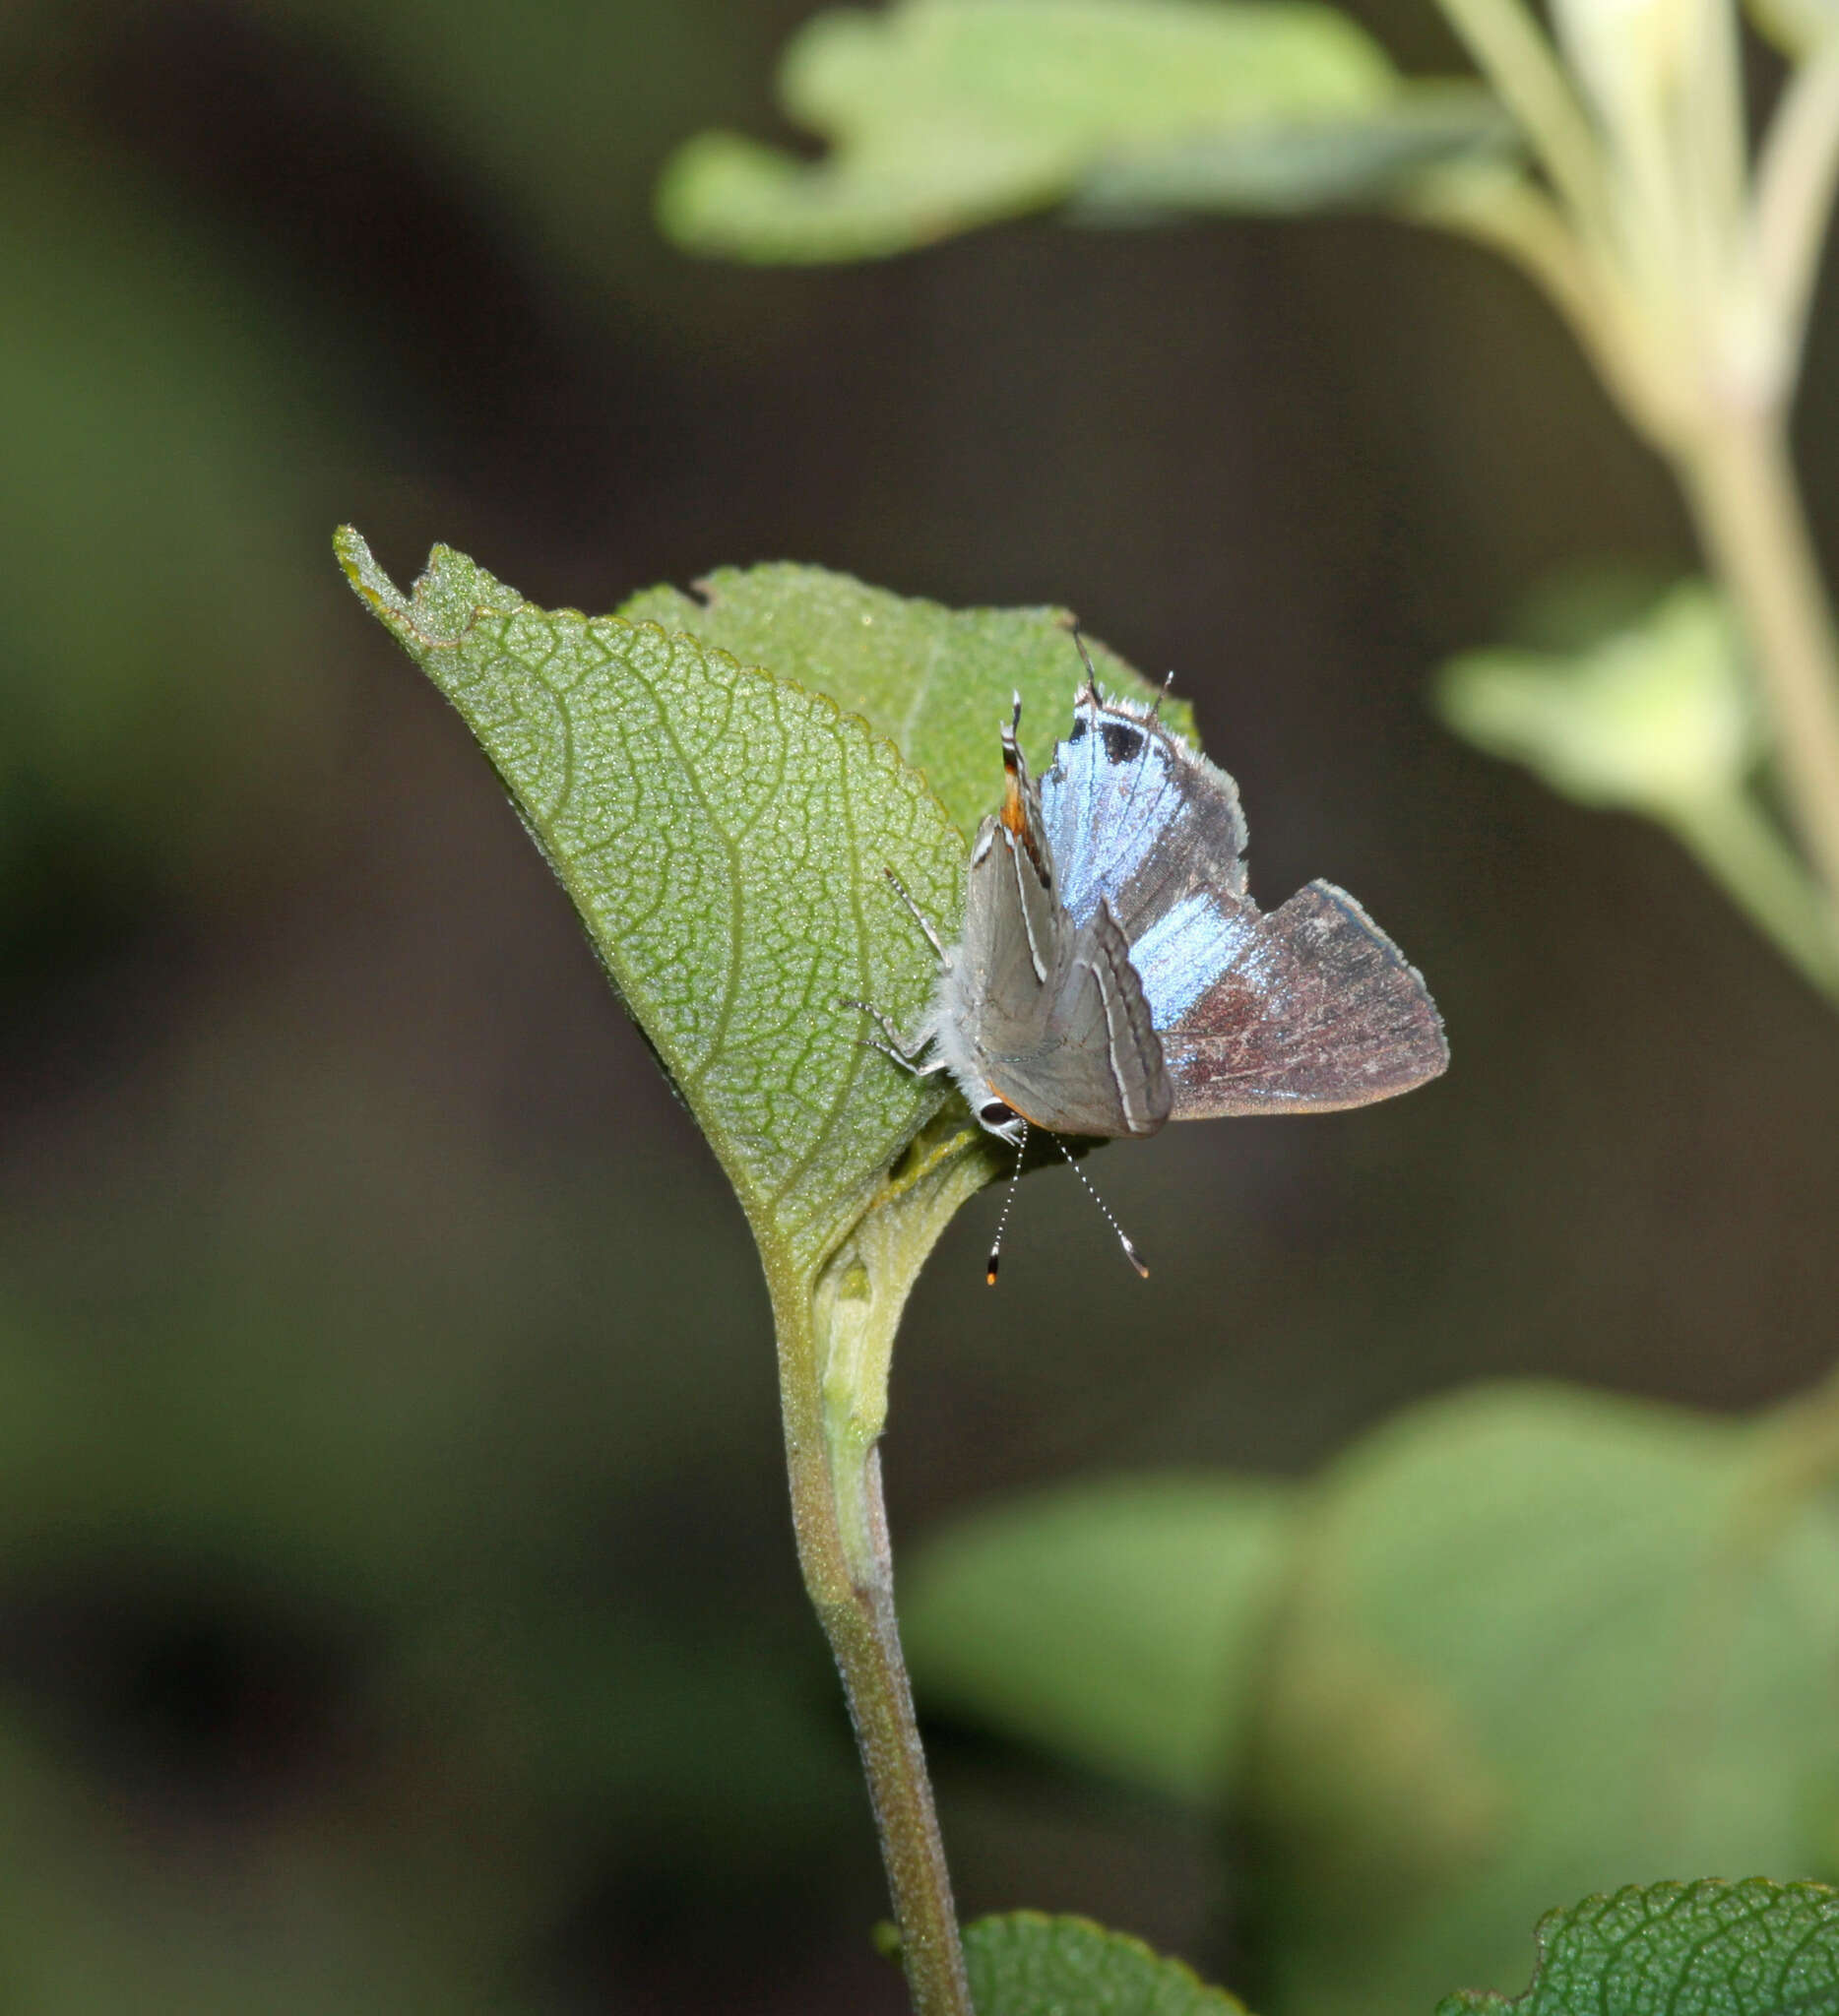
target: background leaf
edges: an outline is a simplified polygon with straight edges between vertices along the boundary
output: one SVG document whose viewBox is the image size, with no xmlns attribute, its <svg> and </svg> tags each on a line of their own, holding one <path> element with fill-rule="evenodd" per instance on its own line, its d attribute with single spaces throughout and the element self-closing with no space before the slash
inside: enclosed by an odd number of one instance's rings
<svg viewBox="0 0 1839 2016">
<path fill-rule="evenodd" d="M 1554 789 L 1585 805 L 1637 812 L 1665 825 L 1809 981 L 1839 999 L 1839 958 L 1826 902 L 1770 813 L 1746 787 L 1761 751 L 1751 682 L 1730 610 L 1708 582 L 1691 579 L 1559 649 L 1500 649 L 1465 654 L 1444 666 L 1435 691 L 1438 709 L 1453 729 L 1490 754 L 1523 763 Z M 1569 576 L 1533 600 L 1546 628 L 1557 630 L 1616 607 L 1616 576 L 1599 572 L 1594 579 Z"/>
<path fill-rule="evenodd" d="M 1780 1487 L 1772 1428 L 1532 1387 L 1486 1391 L 1421 1408 L 1368 1439 L 1329 1474 L 1302 1541 L 1268 1674 L 1254 1774 L 1254 1801 L 1268 1834 L 1274 2000 L 1315 2016 L 1383 2016 L 1427 2008 L 1453 1984 L 1513 1980 L 1527 1924 L 1557 1898 L 1697 1870 L 1821 1875 L 1831 1864 L 1831 1810 L 1839 1754 L 1831 1676 L 1839 1657 L 1839 1514 Z"/>
<path fill-rule="evenodd" d="M 1409 163 L 1438 158 L 1500 126 L 1479 94 L 1437 98 L 1428 118 L 1376 44 L 1336 9 L 1297 0 L 908 0 L 878 15 L 841 9 L 818 16 L 789 46 L 780 87 L 789 116 L 832 143 L 831 157 L 815 165 L 729 133 L 708 133 L 689 143 L 668 165 L 658 196 L 664 227 L 691 251 L 764 261 L 837 260 L 887 254 L 1065 200 L 1091 182 L 1097 203 L 1282 208 L 1363 190 Z"/>
<path fill-rule="evenodd" d="M 1120 1480 L 1021 1499 L 975 1516 L 928 1543 L 905 1577 L 903 1636 L 923 1705 L 976 1720 L 1109 1774 L 1196 1804 L 1219 1802 L 1238 1760 L 1266 1643 L 1266 1625 L 1292 1534 L 1293 1492 L 1264 1480 L 1170 1477 Z"/>
<path fill-rule="evenodd" d="M 905 1018 L 916 1015 L 931 986 L 932 954 L 887 889 L 882 869 L 892 866 L 930 915 L 957 917 L 964 846 L 923 782 L 887 743 L 826 699 L 651 625 L 538 609 L 461 555 L 438 547 L 410 600 L 386 580 L 354 533 L 339 544 L 351 583 L 464 716 L 576 906 L 612 979 L 728 1169 L 763 1246 L 808 1273 L 868 1204 L 885 1168 L 943 1097 L 859 1044 L 860 1017 L 837 998 L 852 993 Z"/>
<path fill-rule="evenodd" d="M 1054 608 L 952 610 L 926 599 L 903 598 L 820 567 L 782 563 L 717 571 L 698 584 L 700 599 L 664 586 L 643 592 L 621 606 L 621 616 L 691 633 L 748 662 L 759 662 L 863 718 L 897 746 L 908 763 L 922 774 L 967 842 L 1001 796 L 998 729 L 1009 718 L 1013 694 L 1023 701 L 1023 745 L 1037 772 L 1046 766 L 1056 742 L 1071 727 L 1071 696 L 1085 675 L 1070 634 L 1071 612 Z M 1106 690 L 1149 700 L 1155 689 L 1115 654 L 1091 639 L 1086 640 Z M 1172 696 L 1163 712 L 1178 732 L 1193 736 L 1191 711 Z"/>
<path fill-rule="evenodd" d="M 1829 2016 L 1839 2008 L 1839 1895 L 1821 1885 L 1777 1883 L 1755 1878 L 1734 1883 L 1712 1880 L 1627 1889 L 1548 1916 L 1538 1927 L 1539 1958 L 1533 1984 L 1519 1997 L 1470 1992 L 1445 1998 L 1437 2016 L 1477 2016 L 1513 2009 L 1523 2016 L 1570 2016 L 1584 2009 L 1615 2016 L 1666 2009 L 1668 2016 Z"/>
<path fill-rule="evenodd" d="M 1400 80 L 1382 100 L 1363 110 L 1331 116 L 1275 119 L 1099 159 L 1082 175 L 1072 197 L 1072 215 L 1081 222 L 1123 223 L 1192 213 L 1296 213 L 1385 199 L 1419 170 L 1511 153 L 1518 147 L 1515 131 L 1498 101 L 1484 88 L 1452 81 L 1416 84 Z"/>
<path fill-rule="evenodd" d="M 1204 1985 L 1183 1964 L 1161 1958 L 1137 1940 L 1076 1918 L 1021 1912 L 981 1919 L 966 1928 L 963 1942 L 977 2016 L 1243 2016 L 1242 2004 L 1224 1991 Z"/>
<path fill-rule="evenodd" d="M 1573 654 L 1498 649 L 1465 654 L 1443 669 L 1437 687 L 1437 707 L 1452 728 L 1486 752 L 1528 765 L 1553 788 L 1585 804 L 1631 809 L 1671 819 L 1740 788 L 1758 755 L 1748 684 L 1729 611 L 1708 583 L 1693 580 L 1676 586 L 1642 614 Z"/>
</svg>

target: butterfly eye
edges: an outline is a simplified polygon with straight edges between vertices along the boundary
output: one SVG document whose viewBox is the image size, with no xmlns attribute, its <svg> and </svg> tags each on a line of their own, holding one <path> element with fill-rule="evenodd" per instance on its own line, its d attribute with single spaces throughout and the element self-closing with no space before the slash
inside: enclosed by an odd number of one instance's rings
<svg viewBox="0 0 1839 2016">
<path fill-rule="evenodd" d="M 1017 1118 L 1014 1109 L 1004 1102 L 992 1100 L 984 1102 L 978 1110 L 978 1118 L 984 1127 L 993 1130 L 998 1129 Z"/>
</svg>

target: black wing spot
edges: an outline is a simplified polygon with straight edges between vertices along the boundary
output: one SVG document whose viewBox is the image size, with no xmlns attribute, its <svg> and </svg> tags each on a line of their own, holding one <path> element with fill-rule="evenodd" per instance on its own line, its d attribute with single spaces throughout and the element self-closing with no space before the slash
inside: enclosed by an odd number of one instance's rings
<svg viewBox="0 0 1839 2016">
<path fill-rule="evenodd" d="M 1127 723 L 1115 720 L 1107 720 L 1100 724 L 1108 760 L 1113 765 L 1122 765 L 1134 761 L 1142 750 L 1145 738 L 1142 730 Z"/>
<path fill-rule="evenodd" d="M 1088 722 L 1082 714 L 1077 716 L 1069 734 L 1066 738 L 1068 742 L 1074 742 L 1082 738 L 1086 734 L 1088 727 Z"/>
</svg>

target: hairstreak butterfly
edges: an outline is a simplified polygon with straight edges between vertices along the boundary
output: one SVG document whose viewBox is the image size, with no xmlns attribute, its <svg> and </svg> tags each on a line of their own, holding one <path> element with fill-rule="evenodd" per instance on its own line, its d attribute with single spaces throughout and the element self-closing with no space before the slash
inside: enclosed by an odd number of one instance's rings
<svg viewBox="0 0 1839 2016">
<path fill-rule="evenodd" d="M 1021 702 L 1001 736 L 1006 790 L 1000 810 L 983 821 L 971 852 L 962 936 L 947 950 L 921 916 L 941 967 L 925 1018 L 906 1041 L 882 1019 L 890 1055 L 920 1074 L 948 1071 L 983 1127 L 1022 1149 L 1031 1128 L 1079 1137 L 1148 1136 L 1172 1119 L 1346 1109 L 1405 1092 L 1443 1072 L 1449 1057 L 1440 1018 L 1420 975 L 1351 896 L 1318 879 L 1267 914 L 1251 900 L 1243 858 L 1247 833 L 1233 779 L 1160 722 L 1158 708 L 1103 697 L 1082 643 L 1088 678 L 1075 697 L 1074 724 L 1037 785 L 1017 743 Z"/>
</svg>

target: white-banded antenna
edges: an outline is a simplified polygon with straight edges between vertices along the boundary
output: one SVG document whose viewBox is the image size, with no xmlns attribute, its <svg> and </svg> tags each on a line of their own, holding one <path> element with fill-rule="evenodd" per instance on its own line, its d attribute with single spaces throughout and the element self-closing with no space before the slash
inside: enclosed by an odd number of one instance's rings
<svg viewBox="0 0 1839 2016">
<path fill-rule="evenodd" d="M 993 1287 L 997 1280 L 1001 1240 L 1015 1198 L 1030 1128 L 1025 1118 L 1022 1122 L 1015 1163 L 986 1265 L 986 1284 Z"/>
<path fill-rule="evenodd" d="M 1118 1239 L 1126 1257 L 1141 1279 L 1149 1279 L 1149 1268 L 1103 1199 L 1090 1182 L 1069 1150 L 1058 1136 L 1050 1136 L 1091 1198 L 1098 1207 Z"/>
</svg>

